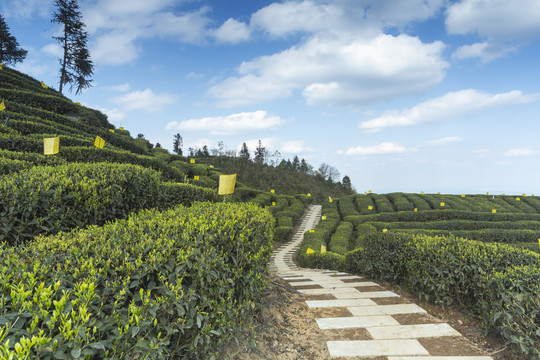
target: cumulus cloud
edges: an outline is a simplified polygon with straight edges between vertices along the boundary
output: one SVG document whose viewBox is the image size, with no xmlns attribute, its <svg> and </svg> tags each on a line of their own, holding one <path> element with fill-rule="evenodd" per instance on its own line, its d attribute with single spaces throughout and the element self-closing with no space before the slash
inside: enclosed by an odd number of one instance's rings
<svg viewBox="0 0 540 360">
<path fill-rule="evenodd" d="M 441 97 L 429 100 L 411 108 L 398 111 L 394 110 L 385 112 L 382 116 L 361 123 L 358 127 L 367 132 L 378 131 L 390 127 L 397 127 L 412 126 L 424 123 L 429 123 L 442 121 L 460 117 L 474 112 L 479 110 L 514 104 L 522 104 L 536 101 L 540 98 L 540 94 L 533 94 L 527 95 L 518 90 L 497 94 L 491 94 L 477 91 L 473 89 L 468 89 L 455 92 L 450 92 Z"/>
<path fill-rule="evenodd" d="M 166 93 L 156 94 L 150 89 L 146 89 L 142 91 L 133 91 L 121 96 L 114 97 L 111 99 L 112 103 L 122 107 L 122 109 L 126 111 L 137 110 L 143 110 L 151 112 L 158 111 L 167 105 L 173 104 L 176 100 L 176 96 Z"/>
<path fill-rule="evenodd" d="M 46 54 L 61 58 L 62 56 L 63 58 L 63 50 L 61 46 L 57 43 L 52 43 L 45 46 L 41 49 L 42 52 Z"/>
<path fill-rule="evenodd" d="M 225 116 L 209 117 L 195 119 L 191 119 L 179 122 L 175 121 L 168 123 L 166 127 L 167 130 L 174 129 L 180 130 L 201 131 L 209 131 L 213 135 L 232 135 L 241 134 L 265 130 L 274 130 L 286 122 L 277 116 L 271 115 L 261 109 L 259 111 L 238 113 Z"/>
<path fill-rule="evenodd" d="M 235 44 L 240 42 L 249 40 L 250 34 L 250 30 L 246 23 L 240 22 L 234 19 L 229 18 L 217 29 L 213 31 L 213 35 L 219 42 Z"/>
<path fill-rule="evenodd" d="M 117 108 L 111 108 L 113 109 L 105 108 L 98 108 L 98 110 L 107 115 L 109 121 L 115 124 L 118 124 L 122 122 L 126 118 L 126 114 L 124 112 Z"/>
<path fill-rule="evenodd" d="M 452 137 L 445 137 L 425 142 L 425 146 L 443 146 L 452 143 L 456 142 L 460 142 L 464 140 L 463 138 L 455 136 L 450 136 Z"/>
<path fill-rule="evenodd" d="M 128 83 L 123 83 L 125 84 L 120 84 L 118 85 L 105 87 L 105 89 L 109 91 L 120 92 L 128 92 L 131 88 L 130 84 Z"/>
<path fill-rule="evenodd" d="M 280 138 L 270 137 L 260 139 L 263 147 L 265 147 L 271 154 L 278 150 L 281 154 L 294 155 L 298 155 L 312 152 L 315 150 L 305 144 L 305 140 L 287 140 Z M 245 140 L 246 145 L 252 153 L 258 146 L 259 139 L 251 139 L 246 141 Z M 237 150 L 239 151 L 243 145 L 239 143 Z"/>
<path fill-rule="evenodd" d="M 529 149 L 525 148 L 520 148 L 516 149 L 511 149 L 505 152 L 504 155 L 505 156 L 516 157 L 524 156 L 528 156 L 532 155 L 533 151 Z"/>
<path fill-rule="evenodd" d="M 400 154 L 408 152 L 406 148 L 397 144 L 389 142 L 385 142 L 380 144 L 372 146 L 366 147 L 359 146 L 350 148 L 345 151 L 342 150 L 338 151 L 338 154 L 353 155 L 369 155 L 392 154 Z"/>
<path fill-rule="evenodd" d="M 540 38 L 540 8 L 537 0 L 497 0 L 493 1 L 477 0 L 464 0 L 451 4 L 447 10 L 446 26 L 448 33 L 461 35 L 472 34 L 478 34 L 486 42 L 463 46 L 454 53 L 455 58 L 460 59 L 478 57 L 485 61 L 489 61 L 533 40 Z"/>
<path fill-rule="evenodd" d="M 294 91 L 301 90 L 306 102 L 311 105 L 359 106 L 412 93 L 424 92 L 439 83 L 444 77 L 444 71 L 448 64 L 442 58 L 443 43 L 439 42 L 424 44 L 418 38 L 405 35 L 394 36 L 381 34 L 368 40 L 356 37 L 316 35 L 310 38 L 304 43 L 273 55 L 263 56 L 241 64 L 238 71 L 238 76 L 231 77 L 209 88 L 208 95 L 218 100 L 220 106 L 233 106 L 242 105 L 291 96 Z"/>
<path fill-rule="evenodd" d="M 4 0 L 1 6 L 1 12 L 4 17 L 9 17 L 30 18 L 36 15 L 42 17 L 49 17 L 51 13 L 51 6 L 52 2 L 45 2 L 42 0 Z"/>
</svg>

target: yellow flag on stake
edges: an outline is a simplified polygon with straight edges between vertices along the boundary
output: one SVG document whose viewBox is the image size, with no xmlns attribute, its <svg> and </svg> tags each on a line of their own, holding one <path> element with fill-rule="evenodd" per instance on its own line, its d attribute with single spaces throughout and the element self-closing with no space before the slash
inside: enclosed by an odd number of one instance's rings
<svg viewBox="0 0 540 360">
<path fill-rule="evenodd" d="M 118 129 L 123 131 L 124 129 L 124 127 L 121 127 Z"/>
<path fill-rule="evenodd" d="M 322 218 L 322 220 L 326 220 L 327 218 L 327 216 L 323 215 Z"/>
<path fill-rule="evenodd" d="M 327 251 L 327 249 L 325 245 L 321 245 L 321 253 L 326 253 Z"/>
<path fill-rule="evenodd" d="M 81 106 L 81 103 L 80 102 L 76 102 L 75 104 Z"/>
<path fill-rule="evenodd" d="M 419 210 L 416 208 L 414 208 L 414 212 L 417 212 Z"/>
<path fill-rule="evenodd" d="M 4 101 L 3 100 L 0 104 L 0 111 L 4 111 L 6 108 L 5 103 L 4 105 Z"/>
<path fill-rule="evenodd" d="M 496 213 L 498 211 L 496 209 L 492 209 L 492 213 Z"/>
<path fill-rule="evenodd" d="M 190 159 L 190 163 L 193 164 L 195 164 L 195 159 Z"/>
<path fill-rule="evenodd" d="M 276 206 L 276 202 L 272 202 L 272 206 Z"/>
<path fill-rule="evenodd" d="M 48 86 L 43 83 L 45 82 L 41 81 L 41 84 L 42 88 L 47 89 L 48 89 Z"/>
<path fill-rule="evenodd" d="M 381 230 L 383 231 L 381 232 L 386 233 L 388 230 L 386 228 Z"/>
<path fill-rule="evenodd" d="M 461 197 L 464 198 L 466 197 L 465 194 L 462 194 Z"/>
<path fill-rule="evenodd" d="M 104 148 L 105 142 L 105 140 L 98 136 L 97 135 L 94 144 L 94 146 L 98 148 Z"/>
<path fill-rule="evenodd" d="M 422 196 L 424 193 L 424 191 L 421 191 Z"/>
<path fill-rule="evenodd" d="M 113 133 L 116 131 L 113 129 L 109 129 L 110 132 Z"/>
<path fill-rule="evenodd" d="M 44 155 L 53 155 L 58 153 L 59 151 L 59 137 L 55 137 L 53 138 L 44 138 Z"/>
<path fill-rule="evenodd" d="M 275 193 L 275 190 L 273 189 L 272 188 L 270 192 L 273 194 Z"/>
<path fill-rule="evenodd" d="M 316 252 L 312 249 L 310 248 L 308 248 L 306 252 L 306 254 L 311 254 Z"/>
<path fill-rule="evenodd" d="M 369 207 L 368 205 L 368 210 L 372 210 L 373 208 L 374 207 L 370 205 Z"/>
<path fill-rule="evenodd" d="M 518 197 L 516 197 L 516 201 L 520 201 L 520 198 Z"/>
<path fill-rule="evenodd" d="M 311 194 L 309 193 L 306 195 L 309 197 L 311 197 Z"/>
<path fill-rule="evenodd" d="M 234 191 L 236 179 L 236 174 L 231 174 L 233 175 L 220 175 L 219 180 L 219 187 L 218 194 L 221 195 L 225 195 L 232 194 Z"/>
<path fill-rule="evenodd" d="M 445 205 L 444 201 L 443 203 L 442 201 L 440 204 L 441 207 L 444 207 Z"/>
<path fill-rule="evenodd" d="M 200 180 L 200 177 L 197 175 L 195 175 L 194 178 L 194 180 Z"/>
</svg>

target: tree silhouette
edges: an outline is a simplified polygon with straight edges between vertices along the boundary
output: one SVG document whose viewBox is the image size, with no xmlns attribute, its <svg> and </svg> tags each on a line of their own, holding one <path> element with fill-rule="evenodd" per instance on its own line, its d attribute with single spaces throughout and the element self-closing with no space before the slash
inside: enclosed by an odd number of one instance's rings
<svg viewBox="0 0 540 360">
<path fill-rule="evenodd" d="M 183 140 L 180 134 L 178 133 L 174 135 L 173 148 L 173 152 L 179 155 L 181 155 L 183 154 L 181 146 L 182 148 L 183 144 Z"/>
<path fill-rule="evenodd" d="M 85 25 L 81 20 L 81 14 L 77 0 L 55 0 L 56 11 L 53 14 L 52 23 L 63 24 L 62 36 L 52 37 L 58 41 L 63 50 L 63 58 L 59 60 L 61 61 L 59 93 L 62 94 L 64 84 L 70 84 L 70 91 L 72 91 L 75 83 L 76 89 L 76 94 L 78 94 L 84 89 L 90 87 L 92 81 L 89 77 L 93 74 L 93 66 L 87 46 L 87 40 L 88 34 L 84 29 Z"/>
<path fill-rule="evenodd" d="M 19 45 L 15 37 L 10 34 L 9 28 L 2 15 L 0 13 L 0 63 L 11 64 L 15 64 L 24 60 L 27 54 L 26 50 L 19 48 Z"/>
<path fill-rule="evenodd" d="M 239 153 L 239 156 L 244 159 L 247 160 L 251 159 L 250 158 L 250 154 L 247 146 L 245 142 L 242 145 L 241 149 Z"/>
</svg>

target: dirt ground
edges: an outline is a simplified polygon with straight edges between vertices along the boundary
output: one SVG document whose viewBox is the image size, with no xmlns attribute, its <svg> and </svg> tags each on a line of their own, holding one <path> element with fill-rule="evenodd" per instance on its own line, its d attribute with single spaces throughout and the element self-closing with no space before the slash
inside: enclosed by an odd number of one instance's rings
<svg viewBox="0 0 540 360">
<path fill-rule="evenodd" d="M 228 360 L 254 360 L 258 359 L 287 360 L 330 360 L 325 341 L 332 340 L 365 340 L 372 339 L 365 329 L 320 330 L 314 319 L 318 317 L 329 317 L 352 316 L 346 308 L 328 309 L 308 309 L 304 300 L 332 299 L 332 295 L 310 296 L 295 294 L 276 285 L 271 284 L 265 295 L 262 310 L 257 316 L 255 325 L 256 337 L 252 343 L 248 333 L 243 336 L 239 345 L 232 343 L 225 348 L 221 358 Z M 528 360 L 526 356 L 514 354 L 510 349 L 505 347 L 503 342 L 494 336 L 484 336 L 477 320 L 458 311 L 422 302 L 395 286 L 383 284 L 385 288 L 400 294 L 401 298 L 377 299 L 377 303 L 413 302 L 424 308 L 430 314 L 417 314 L 395 315 L 396 320 L 402 324 L 415 324 L 431 322 L 445 322 L 451 325 L 468 339 L 453 337 L 430 339 L 419 339 L 420 343 L 433 355 L 490 355 L 496 360 Z M 371 359 L 372 360 L 387 360 L 385 356 Z M 288 284 L 277 279 L 271 279 L 286 286 Z M 364 358 L 346 358 L 350 360 L 359 360 Z"/>
</svg>

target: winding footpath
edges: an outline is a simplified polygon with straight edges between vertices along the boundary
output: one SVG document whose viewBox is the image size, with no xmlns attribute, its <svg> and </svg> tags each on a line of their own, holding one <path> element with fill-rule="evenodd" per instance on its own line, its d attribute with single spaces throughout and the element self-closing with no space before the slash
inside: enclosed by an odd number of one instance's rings
<svg viewBox="0 0 540 360">
<path fill-rule="evenodd" d="M 427 314 L 425 310 L 415 304 L 409 303 L 398 295 L 385 289 L 374 282 L 368 281 L 359 276 L 334 271 L 300 268 L 293 263 L 292 256 L 299 247 L 305 232 L 316 227 L 321 217 L 321 205 L 312 205 L 307 211 L 298 231 L 290 242 L 275 251 L 272 257 L 271 271 L 275 272 L 290 287 L 305 295 L 307 308 L 313 309 L 314 319 L 321 330 L 330 332 L 337 329 L 348 329 L 351 333 L 350 340 L 333 340 L 326 342 L 330 358 L 372 358 L 392 360 L 493 360 L 490 356 L 477 355 L 481 353 L 473 345 L 457 331 L 450 326 Z"/>
</svg>

